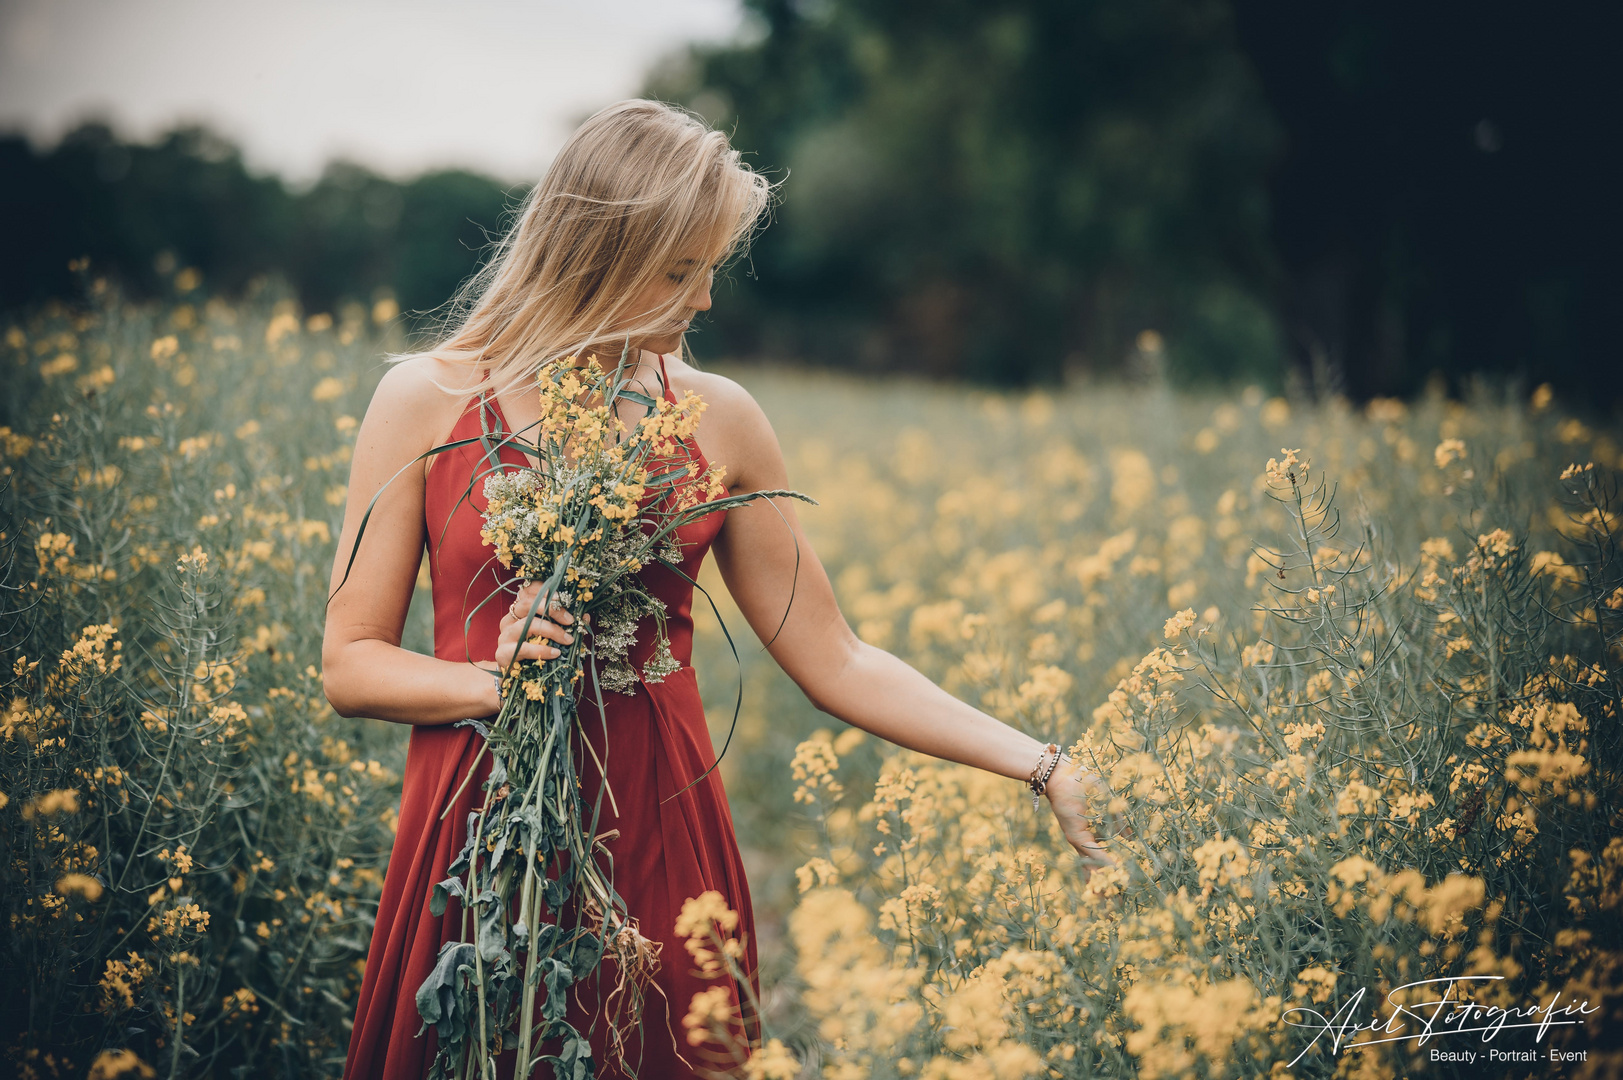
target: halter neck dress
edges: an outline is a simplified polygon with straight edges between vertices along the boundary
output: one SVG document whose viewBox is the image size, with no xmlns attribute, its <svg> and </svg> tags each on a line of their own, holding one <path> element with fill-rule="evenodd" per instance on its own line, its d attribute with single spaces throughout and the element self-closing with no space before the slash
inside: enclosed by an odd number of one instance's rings
<svg viewBox="0 0 1623 1080">
<path fill-rule="evenodd" d="M 673 926 L 685 900 L 715 889 L 740 916 L 738 932 L 746 946 L 742 964 L 757 992 L 755 936 L 749 891 L 720 774 L 715 771 L 677 796 L 716 760 L 691 661 L 693 586 L 658 563 L 639 572 L 646 589 L 665 603 L 671 653 L 683 667 L 656 683 L 640 682 L 631 696 L 605 691 L 607 740 L 593 704 L 582 703 L 587 736 L 604 764 L 619 814 L 603 799 L 598 833 L 619 829 L 612 842 L 614 883 L 645 937 L 662 942 L 659 971 L 645 997 L 640 1038 L 634 1036 L 627 1058 L 642 1080 L 695 1077 L 695 1068 L 713 1064 L 687 1043 L 681 1021 L 694 994 L 717 985 L 726 986 L 736 1008 L 742 995 L 729 978 L 701 980 Z M 420 1080 L 438 1046 L 433 1028 L 423 1034 L 414 994 L 430 973 L 442 943 L 457 934 L 463 914 L 454 899 L 440 918 L 429 913 L 429 893 L 465 842 L 467 814 L 481 804 L 489 757 L 482 757 L 477 780 L 456 793 L 480 749 L 481 738 L 471 726 L 414 726 L 410 737 L 397 830 L 381 895 L 350 1040 L 345 1076 L 351 1080 Z M 483 446 L 475 443 L 440 454 L 426 475 L 424 500 L 437 658 L 458 663 L 492 659 L 507 595 L 482 603 L 513 578 L 479 536 L 485 506 L 480 478 L 489 467 Z M 614 964 L 606 959 L 598 980 L 588 979 L 572 990 L 568 1019 L 591 1039 L 596 1077 L 622 1077 L 609 1061 L 602 1001 L 614 984 Z M 694 579 L 726 516 L 719 510 L 680 529 L 684 574 Z M 490 395 L 470 402 L 446 442 L 509 431 L 498 402 Z M 588 755 L 576 754 L 587 808 L 595 801 L 602 777 Z M 651 617 L 641 627 L 629 658 L 639 673 L 655 645 Z M 516 446 L 498 450 L 504 468 L 528 464 Z M 512 1051 L 501 1055 L 502 1076 L 512 1076 Z M 675 401 L 660 357 L 664 397 Z M 695 442 L 687 449 L 705 470 L 703 456 Z"/>
</svg>

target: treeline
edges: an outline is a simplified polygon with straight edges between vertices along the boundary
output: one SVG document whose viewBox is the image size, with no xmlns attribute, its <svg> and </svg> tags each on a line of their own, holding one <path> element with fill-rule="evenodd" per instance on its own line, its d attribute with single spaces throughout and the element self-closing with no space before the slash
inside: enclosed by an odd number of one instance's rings
<svg viewBox="0 0 1623 1080">
<path fill-rule="evenodd" d="M 687 49 L 649 76 L 648 93 L 684 104 L 728 131 L 753 163 L 783 181 L 774 222 L 723 286 L 700 343 L 703 355 L 779 356 L 868 370 L 908 370 L 1010 385 L 1082 374 L 1164 369 L 1181 379 L 1301 381 L 1358 398 L 1415 392 L 1438 372 L 1457 390 L 1478 372 L 1527 385 L 1548 382 L 1604 410 L 1623 396 L 1611 315 L 1623 293 L 1623 217 L 1616 206 L 1623 156 L 1611 102 L 1623 99 L 1623 69 L 1609 53 L 1623 32 L 1623 6 L 1558 2 L 1546 5 L 1255 0 L 743 0 L 752 26 L 740 43 Z M 86 126 L 43 154 L 18 139 L 0 140 L 0 187 L 10 206 L 0 305 L 72 293 L 68 262 L 83 255 L 139 293 L 162 290 L 162 253 L 201 270 L 209 287 L 232 292 L 263 273 L 283 274 L 313 310 L 388 289 L 408 312 L 437 308 L 469 272 L 520 192 L 465 172 L 440 172 L 397 183 L 352 165 L 335 165 L 308 191 L 247 172 L 235 148 L 202 130 L 179 130 L 151 147 L 129 145 L 101 126 Z"/>
<path fill-rule="evenodd" d="M 819 356 L 882 369 L 898 366 L 1012 382 L 1053 377 L 1065 369 L 1113 371 L 1145 345 L 1184 377 L 1277 374 L 1283 367 L 1356 397 L 1412 393 L 1439 371 L 1457 388 L 1476 371 L 1558 385 L 1603 408 L 1623 394 L 1613 318 L 1623 293 L 1623 217 L 1617 206 L 1623 162 L 1614 102 L 1623 99 L 1623 67 L 1614 60 L 1623 20 L 1619 5 L 1249 0 L 743 0 L 757 31 L 749 44 L 692 49 L 652 80 L 655 92 L 684 102 L 731 131 L 756 162 L 787 175 L 779 221 L 760 238 L 745 302 L 717 312 L 739 349 Z"/>
<path fill-rule="evenodd" d="M 369 300 L 387 292 L 410 314 L 440 307 L 474 268 L 510 205 L 523 195 L 485 176 L 458 170 L 436 171 L 399 183 L 353 164 L 335 162 L 306 190 L 248 171 L 237 147 L 201 127 L 180 128 L 148 146 L 126 142 L 105 125 L 91 122 L 70 133 L 55 147 L 40 153 L 19 137 L 0 138 L 0 196 L 14 211 L 4 224 L 6 259 L 0 262 L 0 306 L 75 295 L 79 285 L 69 265 L 87 257 L 91 274 L 111 275 L 136 296 L 163 295 L 177 269 L 194 268 L 210 291 L 239 294 L 255 279 L 278 275 L 295 288 L 307 310 L 330 310 L 346 299 Z"/>
</svg>

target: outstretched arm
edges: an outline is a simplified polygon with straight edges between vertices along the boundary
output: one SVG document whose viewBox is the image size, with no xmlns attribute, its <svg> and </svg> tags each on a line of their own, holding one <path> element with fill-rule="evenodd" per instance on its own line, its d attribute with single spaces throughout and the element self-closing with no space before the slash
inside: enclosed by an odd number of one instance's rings
<svg viewBox="0 0 1623 1080">
<path fill-rule="evenodd" d="M 900 746 L 1023 781 L 1029 777 L 1044 747 L 1040 741 L 957 699 L 897 657 L 858 639 L 840 612 L 826 574 L 800 527 L 793 500 L 753 503 L 730 511 L 715 546 L 719 569 L 741 612 L 776 660 L 819 709 Z M 790 488 L 778 441 L 759 406 L 740 389 L 727 401 L 725 443 L 740 467 L 727 476 L 733 492 Z M 1068 841 L 1085 857 L 1108 860 L 1087 827 L 1080 777 L 1070 762 L 1061 762 L 1047 793 Z"/>
</svg>

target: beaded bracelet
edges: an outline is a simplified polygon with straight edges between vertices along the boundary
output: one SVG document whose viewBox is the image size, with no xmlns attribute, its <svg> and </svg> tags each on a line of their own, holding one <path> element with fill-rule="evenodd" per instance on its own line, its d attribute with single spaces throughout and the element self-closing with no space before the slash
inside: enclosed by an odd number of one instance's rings
<svg viewBox="0 0 1623 1080">
<path fill-rule="evenodd" d="M 1055 743 L 1048 743 L 1040 752 L 1037 764 L 1028 780 L 1028 785 L 1032 792 L 1034 813 L 1041 807 L 1039 801 L 1045 790 L 1046 786 L 1061 758 L 1060 748 Z M 1053 754 L 1052 760 L 1048 760 L 1050 754 Z"/>
</svg>

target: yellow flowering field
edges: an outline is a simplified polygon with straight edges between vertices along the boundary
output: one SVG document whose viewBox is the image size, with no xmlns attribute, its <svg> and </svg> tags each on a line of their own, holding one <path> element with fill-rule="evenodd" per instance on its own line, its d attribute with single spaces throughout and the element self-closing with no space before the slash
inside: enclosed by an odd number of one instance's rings
<svg viewBox="0 0 1623 1080">
<path fill-rule="evenodd" d="M 827 721 L 788 756 L 783 731 L 811 721 L 791 689 L 751 661 L 730 789 L 751 808 L 750 825 L 799 863 L 785 889 L 799 1030 L 822 1077 L 1233 1076 L 1616 1075 L 1623 881 L 1618 722 L 1623 594 L 1615 502 L 1619 442 L 1562 413 L 1544 389 L 1525 400 L 1296 405 L 1249 390 L 1224 399 L 1111 388 L 1019 397 L 742 372 L 783 434 L 793 480 L 823 503 L 804 515 L 858 634 L 905 657 L 961 696 L 1082 757 L 1100 777 L 1093 803 L 1119 865 L 1088 876 L 1020 784 L 897 750 Z M 709 664 L 711 702 L 731 689 Z"/>
<path fill-rule="evenodd" d="M 1458 401 L 1290 402 L 1255 389 L 1197 395 L 1115 385 L 1016 395 L 764 369 L 736 370 L 779 429 L 793 485 L 820 501 L 801 512 L 853 627 L 965 698 L 1086 760 L 1099 778 L 1091 797 L 1118 865 L 1087 875 L 1020 783 L 904 753 L 817 714 L 750 641 L 736 664 L 717 620 L 701 612 L 697 662 L 755 892 L 771 1048 L 745 1068 L 754 1077 L 1614 1076 L 1623 968 L 1619 726 L 1623 574 L 1617 544 L 1618 433 L 1586 426 L 1546 392 Z M 7 413 L 0 428 L 5 712 L 0 728 L 1 1055 L 22 1076 L 338 1074 L 394 819 L 405 730 L 332 714 L 317 669 L 326 585 L 354 430 L 396 335 L 391 306 L 311 315 L 271 298 L 233 306 L 187 294 L 160 308 L 49 309 L 0 327 Z M 427 590 L 418 591 L 406 644 L 428 649 Z M 743 625 L 713 573 L 702 580 L 735 638 Z M 726 913 L 699 906 L 684 934 L 730 929 Z M 708 998 L 689 1011 L 695 1047 L 721 1007 Z"/>
<path fill-rule="evenodd" d="M 0 543 L 6 552 L 3 609 L 5 713 L 0 725 L 0 896 L 6 927 L 0 1052 L 21 1077 L 145 1075 L 226 1076 L 241 1064 L 253 1075 L 338 1074 L 395 816 L 403 743 L 394 729 L 337 718 L 326 704 L 318 671 L 325 594 L 351 444 L 381 347 L 368 312 L 301 320 L 287 304 L 248 313 L 201 301 L 154 310 L 47 311 L 4 328 L 5 395 L 12 412 L 0 434 Z"/>
</svg>

